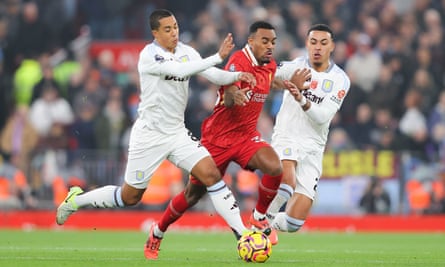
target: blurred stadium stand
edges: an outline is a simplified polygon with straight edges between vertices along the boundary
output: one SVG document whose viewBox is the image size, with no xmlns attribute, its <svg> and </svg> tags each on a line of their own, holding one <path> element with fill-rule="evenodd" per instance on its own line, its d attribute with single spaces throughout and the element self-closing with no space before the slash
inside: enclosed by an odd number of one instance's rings
<svg viewBox="0 0 445 267">
<path fill-rule="evenodd" d="M 233 32 L 237 49 L 244 45 L 249 23 L 259 19 L 270 21 L 276 28 L 278 39 L 275 55 L 278 61 L 289 60 L 304 53 L 304 36 L 311 23 L 327 23 L 333 28 L 337 44 L 333 58 L 337 64 L 347 70 L 352 82 L 351 90 L 342 108 L 333 121 L 324 161 L 324 173 L 319 186 L 319 194 L 313 209 L 314 214 L 362 214 L 358 201 L 364 193 L 370 178 L 380 179 L 391 200 L 390 214 L 428 214 L 445 212 L 444 176 L 445 166 L 445 2 L 437 0 L 372 0 L 366 1 L 344 0 L 297 1 L 285 0 L 204 0 L 182 1 L 160 0 L 94 0 L 5 0 L 0 2 L 0 132 L 1 170 L 11 166 L 23 171 L 36 205 L 24 205 L 24 194 L 5 185 L 6 178 L 2 177 L 2 192 L 15 195 L 21 202 L 17 209 L 53 209 L 64 195 L 68 187 L 75 184 L 86 188 L 122 182 L 129 128 L 136 115 L 139 85 L 135 68 L 139 50 L 152 39 L 146 18 L 154 8 L 166 8 L 172 10 L 179 22 L 182 41 L 193 45 L 204 57 L 216 51 L 220 38 L 228 32 Z M 67 124 L 55 123 L 44 136 L 29 129 L 28 115 L 46 87 L 56 88 L 60 96 L 70 104 L 75 120 Z M 186 116 L 187 126 L 199 137 L 201 121 L 211 112 L 215 97 L 215 86 L 204 80 L 193 78 Z M 258 126 L 265 139 L 270 139 L 274 117 L 282 99 L 279 90 L 270 95 Z M 238 176 L 243 174 L 236 165 L 228 169 L 233 188 L 237 189 Z M 243 187 L 241 191 L 234 190 L 244 202 L 250 200 L 250 191 Z M 364 56 L 372 56 L 380 64 L 366 65 Z M 204 199 L 195 209 L 207 210 L 212 208 Z M 186 182 L 187 174 L 182 173 L 182 180 Z M 135 209 L 148 208 L 142 204 Z"/>
</svg>

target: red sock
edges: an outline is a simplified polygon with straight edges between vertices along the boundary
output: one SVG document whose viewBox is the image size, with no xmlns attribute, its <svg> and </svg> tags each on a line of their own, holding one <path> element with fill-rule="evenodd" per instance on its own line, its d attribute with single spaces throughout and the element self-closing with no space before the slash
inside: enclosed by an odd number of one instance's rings
<svg viewBox="0 0 445 267">
<path fill-rule="evenodd" d="M 180 218 L 183 214 L 189 207 L 185 197 L 185 193 L 183 190 L 182 192 L 176 195 L 170 202 L 167 208 L 164 212 L 158 224 L 159 229 L 163 232 L 165 232 L 169 226 L 170 225 Z"/>
<path fill-rule="evenodd" d="M 277 193 L 277 191 L 281 182 L 282 176 L 282 174 L 276 176 L 264 175 L 261 180 L 259 184 L 258 191 L 258 198 L 256 208 L 257 211 L 264 214 L 266 213 L 269 206 L 272 201 Z"/>
</svg>

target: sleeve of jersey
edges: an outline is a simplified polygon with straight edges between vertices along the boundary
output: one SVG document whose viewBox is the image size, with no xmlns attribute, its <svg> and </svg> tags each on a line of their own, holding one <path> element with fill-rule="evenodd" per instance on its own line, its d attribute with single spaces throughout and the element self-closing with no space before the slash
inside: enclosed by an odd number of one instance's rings
<svg viewBox="0 0 445 267">
<path fill-rule="evenodd" d="M 185 77 L 190 76 L 203 71 L 213 66 L 222 62 L 222 60 L 218 53 L 203 59 L 199 55 L 199 59 L 184 62 L 180 62 L 171 60 L 156 60 L 154 55 L 152 56 L 148 54 L 142 55 L 139 64 L 139 68 L 142 74 L 147 73 L 157 75 L 170 75 L 180 77 Z"/>
<path fill-rule="evenodd" d="M 314 104 L 312 103 L 310 109 L 306 110 L 306 114 L 314 121 L 319 124 L 323 124 L 329 122 L 333 118 L 335 114 L 340 108 L 346 95 L 349 90 L 349 81 L 350 80 L 346 79 L 343 85 L 345 87 L 338 89 L 334 90 L 333 93 L 326 95 L 326 99 L 319 105 Z"/>
<path fill-rule="evenodd" d="M 211 82 L 217 85 L 227 85 L 236 82 L 240 73 L 241 72 L 232 72 L 219 69 L 215 67 L 211 67 L 204 71 L 200 73 L 200 74 Z"/>
<path fill-rule="evenodd" d="M 288 80 L 290 79 L 293 73 L 293 69 L 294 71 L 296 69 L 296 65 L 290 61 L 285 61 L 278 64 L 277 70 L 275 74 L 275 79 Z"/>
</svg>

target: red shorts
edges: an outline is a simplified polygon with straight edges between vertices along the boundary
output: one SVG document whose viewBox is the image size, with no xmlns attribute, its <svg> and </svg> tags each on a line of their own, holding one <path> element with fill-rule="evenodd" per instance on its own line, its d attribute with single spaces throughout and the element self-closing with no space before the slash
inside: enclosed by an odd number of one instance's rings
<svg viewBox="0 0 445 267">
<path fill-rule="evenodd" d="M 224 175 L 227 168 L 230 162 L 234 162 L 238 164 L 244 169 L 248 169 L 247 167 L 248 163 L 258 150 L 264 147 L 272 147 L 267 142 L 258 137 L 253 138 L 240 143 L 235 144 L 228 148 L 222 148 L 214 145 L 204 140 L 202 143 L 210 153 L 220 171 L 221 175 Z M 196 183 L 198 179 L 191 177 L 192 182 Z"/>
</svg>

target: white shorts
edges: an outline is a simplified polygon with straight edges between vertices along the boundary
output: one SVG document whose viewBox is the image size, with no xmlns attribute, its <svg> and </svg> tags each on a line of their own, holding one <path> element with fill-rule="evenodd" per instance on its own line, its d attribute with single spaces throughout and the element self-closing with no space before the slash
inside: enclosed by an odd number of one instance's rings
<svg viewBox="0 0 445 267">
<path fill-rule="evenodd" d="M 292 160 L 297 162 L 296 173 L 296 185 L 295 192 L 305 195 L 313 200 L 315 199 L 317 186 L 322 173 L 322 166 L 323 152 L 321 151 L 307 150 L 298 145 L 297 142 L 287 138 L 274 138 L 271 143 L 281 160 Z"/>
<path fill-rule="evenodd" d="M 142 121 L 137 120 L 132 128 L 130 137 L 128 159 L 125 174 L 125 182 L 134 187 L 140 189 L 146 188 L 153 174 L 165 159 L 167 159 L 177 166 L 190 173 L 192 168 L 202 159 L 210 155 L 206 148 L 202 146 L 197 138 L 192 136 L 188 129 L 184 128 L 179 131 L 175 134 L 167 135 L 158 131 L 150 130 Z"/>
</svg>

